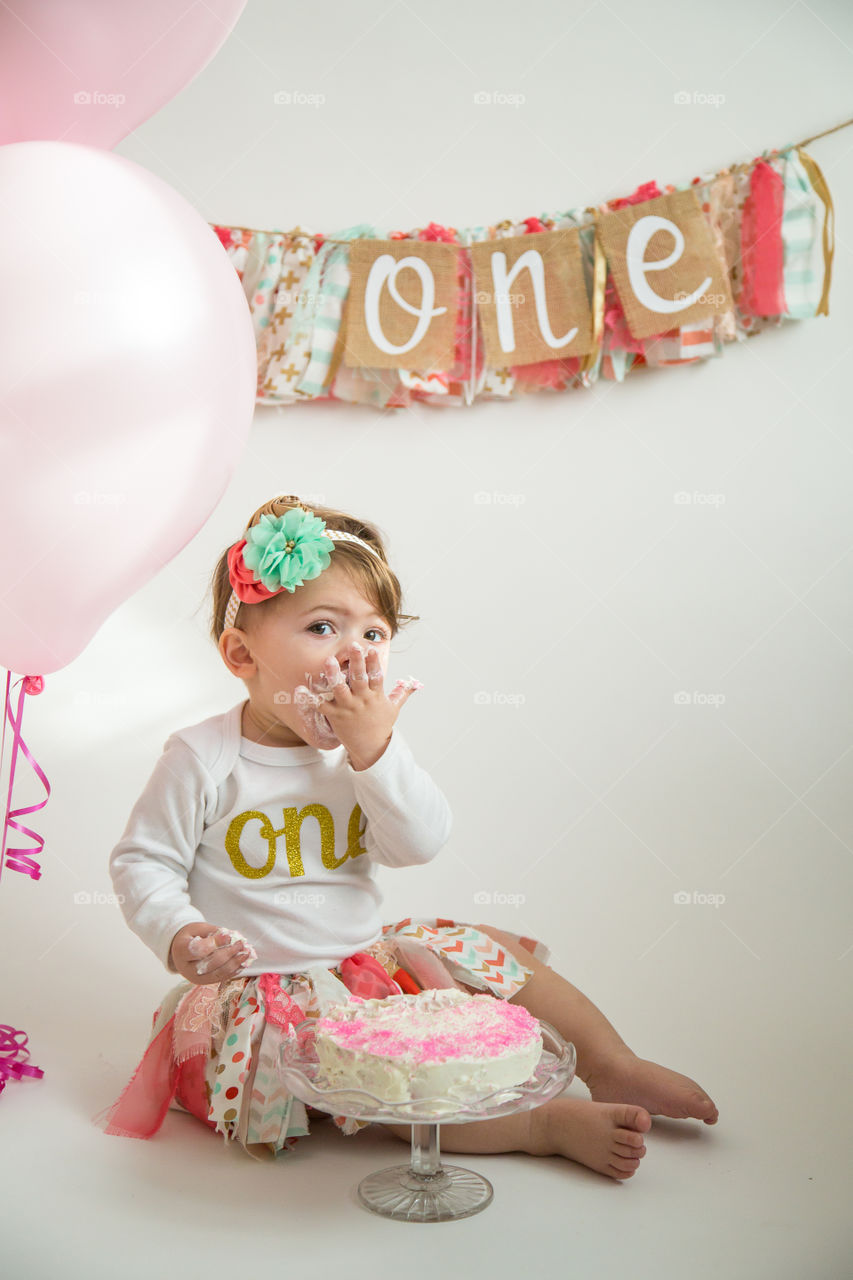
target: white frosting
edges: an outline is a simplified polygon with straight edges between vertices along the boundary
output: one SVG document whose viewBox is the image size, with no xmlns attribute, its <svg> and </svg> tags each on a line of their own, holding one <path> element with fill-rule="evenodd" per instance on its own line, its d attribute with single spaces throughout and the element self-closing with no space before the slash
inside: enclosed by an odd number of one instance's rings
<svg viewBox="0 0 853 1280">
<path fill-rule="evenodd" d="M 465 1103 L 527 1081 L 536 1069 L 544 1047 L 537 1020 L 524 1009 L 488 994 L 472 995 L 457 989 L 430 989 L 414 995 L 406 994 L 332 1007 L 314 1026 L 321 1087 L 363 1090 L 390 1103 L 444 1097 Z"/>
<path fill-rule="evenodd" d="M 187 946 L 188 956 L 197 959 L 196 970 L 200 976 L 208 971 L 210 959 L 218 946 L 228 947 L 239 941 L 243 942 L 249 954 L 244 962 L 244 966 L 257 959 L 257 952 L 237 930 L 218 929 L 214 934 L 190 936 Z M 221 944 L 216 943 L 215 938 L 218 933 L 228 934 L 229 940 Z"/>
</svg>

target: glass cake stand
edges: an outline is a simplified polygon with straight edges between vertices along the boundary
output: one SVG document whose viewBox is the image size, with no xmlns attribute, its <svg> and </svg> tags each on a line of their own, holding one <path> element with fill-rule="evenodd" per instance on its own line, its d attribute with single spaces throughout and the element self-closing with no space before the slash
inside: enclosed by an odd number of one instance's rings
<svg viewBox="0 0 853 1280">
<path fill-rule="evenodd" d="M 433 1222 L 461 1219 L 485 1209 L 493 1198 L 493 1187 L 485 1177 L 463 1167 L 441 1164 L 439 1145 L 439 1124 L 458 1124 L 491 1119 L 537 1107 L 562 1092 L 574 1078 L 576 1063 L 575 1046 L 565 1041 L 553 1026 L 540 1020 L 544 1050 L 534 1073 L 524 1084 L 496 1091 L 474 1102 L 435 1098 L 392 1103 L 360 1090 L 323 1088 L 314 1043 L 313 1020 L 308 1019 L 289 1029 L 287 1040 L 282 1043 L 279 1071 L 285 1085 L 297 1098 L 321 1111 L 376 1123 L 412 1125 L 411 1164 L 387 1167 L 365 1177 L 356 1189 L 360 1203 L 374 1214 L 402 1221 Z"/>
</svg>

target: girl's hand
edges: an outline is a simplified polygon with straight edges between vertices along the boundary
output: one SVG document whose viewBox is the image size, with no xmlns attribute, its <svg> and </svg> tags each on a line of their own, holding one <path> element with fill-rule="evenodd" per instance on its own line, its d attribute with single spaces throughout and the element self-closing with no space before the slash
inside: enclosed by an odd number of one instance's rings
<svg viewBox="0 0 853 1280">
<path fill-rule="evenodd" d="M 352 767 L 357 771 L 369 768 L 383 753 L 390 739 L 393 727 L 401 708 L 412 693 L 424 686 L 413 677 L 398 682 L 387 696 L 382 685 L 384 679 L 378 652 L 370 647 L 365 655 L 363 647 L 355 641 L 350 648 L 347 677 L 334 656 L 329 657 L 320 676 L 309 682 L 313 687 L 297 686 L 295 695 L 310 743 L 324 748 L 341 743 L 346 747 Z"/>
<path fill-rule="evenodd" d="M 341 745 L 340 741 L 334 734 L 328 721 L 322 712 L 327 700 L 333 696 L 332 692 L 321 692 L 316 689 L 314 678 L 307 674 L 308 685 L 297 685 L 294 691 L 294 703 L 300 718 L 300 733 L 307 743 L 319 749 L 326 750 L 332 749 Z"/>
<path fill-rule="evenodd" d="M 178 931 L 172 940 L 170 952 L 170 959 L 176 970 L 185 980 L 197 985 L 217 984 L 235 977 L 249 959 L 258 959 L 253 949 L 241 938 L 232 943 L 229 931 L 205 922 L 192 922 Z"/>
</svg>

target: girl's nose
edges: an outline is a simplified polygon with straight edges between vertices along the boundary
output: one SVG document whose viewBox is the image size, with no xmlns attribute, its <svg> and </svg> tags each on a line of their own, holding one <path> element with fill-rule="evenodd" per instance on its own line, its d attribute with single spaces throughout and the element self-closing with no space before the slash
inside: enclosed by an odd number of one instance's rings
<svg viewBox="0 0 853 1280">
<path fill-rule="evenodd" d="M 348 673 L 349 663 L 349 654 L 343 651 L 339 651 L 335 655 L 337 662 L 344 677 L 346 677 Z"/>
<path fill-rule="evenodd" d="M 340 667 L 343 675 L 348 680 L 348 676 L 351 653 L 351 647 L 352 641 L 347 641 L 340 646 L 335 656 Z M 366 645 L 362 642 L 356 642 L 360 643 L 363 653 L 366 653 Z"/>
</svg>

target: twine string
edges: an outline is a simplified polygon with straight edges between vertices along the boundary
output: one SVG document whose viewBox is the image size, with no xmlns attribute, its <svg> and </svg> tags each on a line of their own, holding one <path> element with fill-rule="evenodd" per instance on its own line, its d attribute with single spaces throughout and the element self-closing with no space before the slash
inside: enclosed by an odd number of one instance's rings
<svg viewBox="0 0 853 1280">
<path fill-rule="evenodd" d="M 298 241 L 315 241 L 322 238 L 323 244 L 353 244 L 351 239 L 324 236 L 320 233 L 308 233 L 298 226 L 288 231 L 272 230 L 261 232 L 261 234 L 282 235 L 291 243 Z M 848 120 L 782 149 L 785 151 L 803 148 L 812 142 L 845 128 L 853 125 L 853 118 Z M 750 168 L 756 161 L 733 164 L 721 170 L 716 176 L 726 173 L 737 173 Z M 259 229 L 233 225 L 229 225 L 230 230 L 258 234 Z M 499 229 L 513 226 L 512 220 L 505 220 L 494 225 Z M 583 211 L 592 214 L 600 211 L 600 207 L 590 206 Z M 460 243 L 454 247 L 466 247 Z"/>
</svg>

